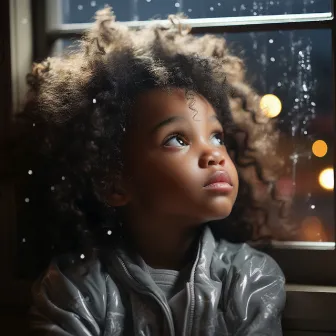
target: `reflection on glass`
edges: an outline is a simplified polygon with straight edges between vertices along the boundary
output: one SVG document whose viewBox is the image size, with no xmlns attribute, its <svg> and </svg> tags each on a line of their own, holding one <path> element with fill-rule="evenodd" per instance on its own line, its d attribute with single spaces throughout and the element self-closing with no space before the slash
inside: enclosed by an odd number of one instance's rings
<svg viewBox="0 0 336 336">
<path fill-rule="evenodd" d="M 332 65 L 331 32 L 327 30 L 304 30 L 302 31 L 289 31 L 238 33 L 225 34 L 228 45 L 238 55 L 245 60 L 248 78 L 251 85 L 255 88 L 262 98 L 261 103 L 267 113 L 271 110 L 278 111 L 280 106 L 273 97 L 277 97 L 282 105 L 281 113 L 277 114 L 273 119 L 280 130 L 279 155 L 283 155 L 286 161 L 286 169 L 282 178 L 277 182 L 276 187 L 277 194 L 280 199 L 289 199 L 293 194 L 293 200 L 287 221 L 279 221 L 274 214 L 271 218 L 270 223 L 275 233 L 278 227 L 288 226 L 288 234 L 279 233 L 275 238 L 280 240 L 301 241 L 334 241 L 334 216 L 333 209 L 334 205 L 333 186 L 333 118 Z M 304 218 L 316 218 L 321 225 L 317 230 L 316 219 L 308 225 Z"/>
<path fill-rule="evenodd" d="M 314 13 L 322 13 L 331 11 L 331 0 L 292 0 L 288 1 L 280 0 L 259 0 L 255 1 L 249 0 L 110 0 L 106 1 L 100 0 L 93 1 L 83 0 L 62 0 L 62 23 L 77 23 L 92 22 L 96 11 L 106 5 L 112 6 L 118 21 L 146 20 L 157 19 L 166 19 L 169 14 L 178 13 L 183 13 L 190 18 L 209 18 L 249 16 L 272 15 L 291 14 Z"/>
</svg>

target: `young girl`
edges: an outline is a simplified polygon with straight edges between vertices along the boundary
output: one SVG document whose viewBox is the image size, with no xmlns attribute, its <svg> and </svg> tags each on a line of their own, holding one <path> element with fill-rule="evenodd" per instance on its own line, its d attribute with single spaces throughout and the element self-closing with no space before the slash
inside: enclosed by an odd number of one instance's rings
<svg viewBox="0 0 336 336">
<path fill-rule="evenodd" d="M 243 63 L 228 52 L 223 39 L 212 36 L 196 37 L 186 34 L 186 29 L 173 21 L 171 29 L 154 26 L 134 32 L 114 22 L 109 10 L 98 12 L 95 26 L 85 37 L 78 48 L 67 56 L 49 59 L 35 66 L 29 80 L 31 88 L 24 111 L 16 119 L 16 129 L 21 129 L 20 151 L 25 153 L 25 164 L 13 165 L 13 172 L 24 174 L 21 187 L 27 193 L 17 201 L 27 208 L 38 209 L 32 220 L 43 237 L 36 245 L 39 250 L 46 246 L 57 254 L 44 274 L 33 286 L 32 331 L 38 335 L 281 335 L 281 314 L 285 301 L 284 276 L 275 261 L 245 244 L 235 243 L 240 239 L 254 239 L 269 235 L 257 193 L 248 181 L 259 180 L 259 185 L 272 185 L 272 172 L 276 171 L 273 128 L 257 109 L 258 98 L 244 82 Z"/>
</svg>

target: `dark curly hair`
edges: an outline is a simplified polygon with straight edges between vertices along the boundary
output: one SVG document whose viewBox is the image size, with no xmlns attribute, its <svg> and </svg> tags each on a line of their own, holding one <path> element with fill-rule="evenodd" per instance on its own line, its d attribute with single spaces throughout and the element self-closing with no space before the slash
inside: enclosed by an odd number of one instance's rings
<svg viewBox="0 0 336 336">
<path fill-rule="evenodd" d="M 154 88 L 183 88 L 192 103 L 194 93 L 203 95 L 215 108 L 225 129 L 228 147 L 240 175 L 240 188 L 236 204 L 225 225 L 212 224 L 215 233 L 231 241 L 257 240 L 270 237 L 273 233 L 267 227 L 267 212 L 264 208 L 272 198 L 273 185 L 282 169 L 282 160 L 277 157 L 276 146 L 278 136 L 271 121 L 260 111 L 259 104 L 260 98 L 246 82 L 244 65 L 242 60 L 230 54 L 224 39 L 211 35 L 199 37 L 189 34 L 189 29 L 181 24 L 178 17 L 170 16 L 171 25 L 167 27 L 154 25 L 138 30 L 132 30 L 115 22 L 110 9 L 98 11 L 94 27 L 81 39 L 76 49 L 59 58 L 49 58 L 39 64 L 34 64 L 32 73 L 27 76 L 30 89 L 22 112 L 15 115 L 13 122 L 8 174 L 15 179 L 19 234 L 27 239 L 34 254 L 38 269 L 45 266 L 51 255 L 71 251 L 90 251 L 93 245 L 100 245 L 118 238 L 118 212 L 106 205 L 105 196 L 113 187 L 113 176 L 117 176 L 122 167 L 121 143 L 130 118 L 135 98 L 141 93 Z M 261 184 L 271 188 L 262 197 L 255 191 Z"/>
</svg>

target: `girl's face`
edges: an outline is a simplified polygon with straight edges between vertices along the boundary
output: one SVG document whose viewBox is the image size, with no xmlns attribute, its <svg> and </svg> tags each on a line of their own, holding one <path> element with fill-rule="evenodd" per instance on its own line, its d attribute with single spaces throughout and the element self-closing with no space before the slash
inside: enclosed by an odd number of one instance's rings
<svg viewBox="0 0 336 336">
<path fill-rule="evenodd" d="M 130 211 L 145 211 L 147 215 L 151 212 L 161 215 L 165 218 L 179 218 L 197 224 L 224 218 L 230 214 L 238 192 L 238 178 L 236 169 L 228 154 L 222 139 L 225 131 L 218 120 L 215 111 L 206 99 L 195 94 L 192 101 L 186 99 L 185 91 L 176 89 L 169 92 L 162 90 L 153 90 L 140 96 L 137 100 L 130 129 L 126 130 L 125 159 L 125 167 L 123 183 L 123 188 L 125 192 L 125 203 Z"/>
</svg>

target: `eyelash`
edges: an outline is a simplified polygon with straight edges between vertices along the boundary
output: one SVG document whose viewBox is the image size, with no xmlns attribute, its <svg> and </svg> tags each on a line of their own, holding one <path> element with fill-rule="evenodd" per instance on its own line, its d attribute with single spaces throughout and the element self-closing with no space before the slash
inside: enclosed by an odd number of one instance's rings
<svg viewBox="0 0 336 336">
<path fill-rule="evenodd" d="M 185 137 L 180 133 L 176 133 L 171 135 L 163 141 L 163 146 L 167 146 L 167 143 L 173 139 L 178 137 L 187 145 L 189 145 L 188 141 L 186 141 Z M 218 136 L 222 143 L 220 145 L 224 146 L 224 133 L 221 131 L 217 131 L 212 134 L 211 138 L 215 136 Z"/>
</svg>

